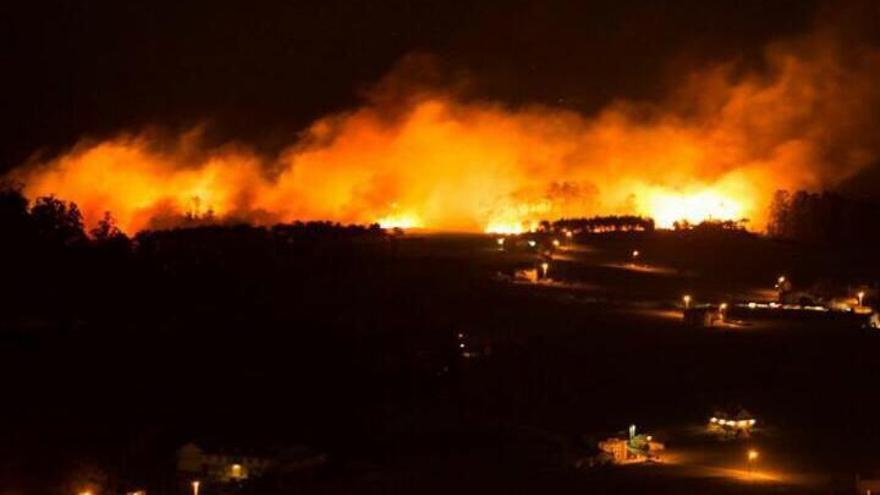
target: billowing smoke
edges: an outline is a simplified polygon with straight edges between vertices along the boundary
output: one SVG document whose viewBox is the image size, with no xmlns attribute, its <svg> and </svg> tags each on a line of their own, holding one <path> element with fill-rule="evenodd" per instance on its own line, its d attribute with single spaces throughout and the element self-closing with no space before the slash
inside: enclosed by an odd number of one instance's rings
<svg viewBox="0 0 880 495">
<path fill-rule="evenodd" d="M 828 31 L 768 46 L 761 68 L 749 70 L 734 62 L 704 67 L 681 75 L 680 84 L 660 103 L 616 101 L 592 116 L 545 106 L 509 108 L 498 102 L 462 98 L 452 89 L 410 88 L 393 74 L 363 107 L 316 120 L 279 155 L 269 158 L 236 144 L 205 150 L 196 131 L 169 140 L 151 133 L 125 134 L 102 142 L 84 141 L 59 157 L 18 168 L 11 176 L 23 183 L 29 198 L 51 194 L 78 203 L 89 225 L 110 211 L 126 232 L 172 225 L 184 215 L 265 223 L 315 219 L 451 230 L 516 230 L 540 219 L 603 214 L 640 214 L 653 216 L 661 227 L 680 219 L 748 218 L 752 229 L 764 228 L 766 208 L 775 189 L 829 189 L 875 162 L 880 57 L 874 49 L 841 41 L 838 34 Z"/>
</svg>

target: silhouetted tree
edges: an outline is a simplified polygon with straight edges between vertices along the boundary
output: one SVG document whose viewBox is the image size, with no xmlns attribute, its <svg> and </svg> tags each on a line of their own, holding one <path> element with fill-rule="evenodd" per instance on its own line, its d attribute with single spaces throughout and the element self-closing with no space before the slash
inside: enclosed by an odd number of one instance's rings
<svg viewBox="0 0 880 495">
<path fill-rule="evenodd" d="M 77 206 L 73 202 L 67 203 L 52 196 L 37 198 L 30 212 L 31 220 L 37 233 L 41 238 L 66 245 L 73 245 L 83 243 L 86 239 L 81 214 Z"/>
<path fill-rule="evenodd" d="M 588 218 L 563 219 L 553 222 L 552 226 L 555 231 L 567 230 L 577 233 L 629 232 L 636 231 L 653 231 L 655 227 L 653 219 L 629 215 L 623 216 L 600 216 Z"/>
<path fill-rule="evenodd" d="M 673 229 L 677 231 L 690 231 L 698 233 L 729 232 L 746 232 L 745 226 L 748 222 L 748 219 L 732 220 L 722 220 L 711 219 L 705 220 L 698 223 L 692 223 L 687 220 L 681 220 L 673 223 Z"/>
<path fill-rule="evenodd" d="M 90 235 L 94 243 L 99 247 L 119 251 L 127 251 L 130 246 L 130 239 L 118 227 L 114 218 L 108 210 L 104 216 L 92 230 L 90 230 Z"/>
<path fill-rule="evenodd" d="M 117 226 L 115 220 L 110 212 L 106 211 L 104 216 L 93 229 L 90 230 L 90 234 L 93 240 L 99 242 L 103 242 L 124 235 Z"/>
<path fill-rule="evenodd" d="M 790 199 L 790 194 L 786 191 L 780 190 L 775 193 L 770 206 L 770 217 L 767 228 L 768 234 L 775 237 L 785 237 L 789 229 Z"/>
<path fill-rule="evenodd" d="M 880 205 L 872 202 L 848 199 L 835 194 L 824 193 L 820 194 L 801 191 L 791 194 L 781 191 L 776 193 L 770 208 L 770 217 L 768 223 L 768 234 L 774 237 L 813 243 L 841 244 L 845 246 L 867 246 L 878 237 L 876 233 L 880 227 Z"/>
<path fill-rule="evenodd" d="M 20 236 L 27 227 L 30 221 L 28 211 L 28 201 L 21 192 L 20 187 L 9 184 L 0 184 L 0 225 L 3 229 L 7 238 L 15 236 Z"/>
</svg>

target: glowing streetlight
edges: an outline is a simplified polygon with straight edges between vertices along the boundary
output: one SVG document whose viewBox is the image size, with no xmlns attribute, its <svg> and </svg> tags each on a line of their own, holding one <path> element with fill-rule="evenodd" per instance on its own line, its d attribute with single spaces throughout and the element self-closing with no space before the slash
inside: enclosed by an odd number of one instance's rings
<svg viewBox="0 0 880 495">
<path fill-rule="evenodd" d="M 552 243 L 554 247 L 557 247 L 557 249 L 560 245 L 560 241 L 557 239 L 553 239 Z"/>
<path fill-rule="evenodd" d="M 775 288 L 781 291 L 781 290 L 785 290 L 785 284 L 787 280 L 786 276 L 782 275 L 780 275 L 777 279 L 777 284 L 776 282 Z"/>
<path fill-rule="evenodd" d="M 632 252 L 632 256 L 633 260 L 637 259 L 640 255 L 640 252 L 637 250 L 633 250 Z"/>
<path fill-rule="evenodd" d="M 858 300 L 858 304 L 860 307 L 863 306 L 863 301 L 865 294 L 865 292 L 863 291 L 859 291 L 857 294 Z"/>
<path fill-rule="evenodd" d="M 536 241 L 532 240 L 528 240 L 528 245 L 531 247 L 535 247 L 536 245 Z"/>
<path fill-rule="evenodd" d="M 195 480 L 191 482 L 192 489 L 193 491 L 193 495 L 199 495 L 200 481 L 196 480 Z"/>
<path fill-rule="evenodd" d="M 565 230 L 565 236 L 570 239 L 571 237 L 572 239 L 573 235 L 572 231 L 568 230 Z"/>
<path fill-rule="evenodd" d="M 750 476 L 752 472 L 754 464 L 757 460 L 759 456 L 758 450 L 750 449 L 747 453 L 747 458 Z"/>
<path fill-rule="evenodd" d="M 682 298 L 685 308 L 689 308 L 692 299 L 690 295 L 684 295 Z"/>
<path fill-rule="evenodd" d="M 501 237 L 496 240 L 496 241 L 499 246 L 503 246 L 505 243 L 505 238 L 503 237 Z"/>
<path fill-rule="evenodd" d="M 549 263 L 547 262 L 542 262 L 540 266 L 542 271 L 542 278 L 546 278 L 549 267 Z"/>
<path fill-rule="evenodd" d="M 726 312 L 728 308 L 728 304 L 726 302 L 722 302 L 718 307 L 718 313 L 719 319 L 723 322 L 727 321 L 726 320 Z"/>
</svg>

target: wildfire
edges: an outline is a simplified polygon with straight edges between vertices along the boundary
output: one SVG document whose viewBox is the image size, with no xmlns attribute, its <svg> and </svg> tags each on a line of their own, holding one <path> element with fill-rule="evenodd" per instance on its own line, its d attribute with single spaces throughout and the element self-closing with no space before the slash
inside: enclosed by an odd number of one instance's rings
<svg viewBox="0 0 880 495">
<path fill-rule="evenodd" d="M 347 223 L 378 223 L 384 227 L 419 228 L 513 234 L 533 230 L 539 221 L 578 216 L 634 214 L 652 217 L 660 228 L 681 220 L 696 223 L 704 219 L 736 220 L 748 217 L 750 229 L 763 229 L 771 196 L 778 189 L 819 189 L 847 179 L 880 155 L 861 131 L 870 117 L 868 101 L 876 101 L 874 85 L 861 83 L 877 70 L 879 57 L 867 58 L 856 69 L 842 65 L 833 46 L 810 39 L 793 46 L 779 45 L 767 49 L 767 74 L 741 74 L 724 65 L 687 75 L 680 91 L 654 106 L 617 102 L 589 117 L 566 109 L 533 106 L 515 109 L 487 102 L 463 102 L 444 91 L 424 92 L 389 109 L 378 103 L 316 121 L 282 153 L 268 158 L 239 145 L 205 150 L 194 133 L 170 142 L 147 135 L 124 135 L 101 142 L 83 143 L 57 158 L 15 169 L 11 179 L 22 182 L 28 198 L 51 194 L 77 203 L 91 227 L 109 210 L 126 232 L 173 225 L 185 216 L 266 224 L 299 220 L 329 220 Z"/>
<path fill-rule="evenodd" d="M 707 220 L 738 220 L 746 218 L 747 209 L 737 200 L 722 194 L 710 187 L 693 193 L 678 193 L 663 191 L 658 191 L 648 196 L 646 214 L 654 219 L 656 226 L 660 228 L 671 228 L 677 222 L 684 221 L 694 224 Z"/>
<path fill-rule="evenodd" d="M 377 222 L 382 228 L 389 229 L 406 229 L 423 228 L 424 226 L 416 214 L 394 212 L 377 220 Z M 393 205 L 393 209 L 396 209 L 396 205 Z"/>
<path fill-rule="evenodd" d="M 513 221 L 509 222 L 497 221 L 492 221 L 486 226 L 485 231 L 487 233 L 513 235 L 525 233 L 534 230 L 534 225 L 530 226 L 520 222 Z"/>
</svg>

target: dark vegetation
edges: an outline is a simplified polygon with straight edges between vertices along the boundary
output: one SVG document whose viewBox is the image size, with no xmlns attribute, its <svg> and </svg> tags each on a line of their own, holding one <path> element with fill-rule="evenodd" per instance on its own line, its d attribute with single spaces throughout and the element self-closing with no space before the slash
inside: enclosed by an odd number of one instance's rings
<svg viewBox="0 0 880 495">
<path fill-rule="evenodd" d="M 175 492 L 174 451 L 184 442 L 203 439 L 234 446 L 278 446 L 305 444 L 328 454 L 332 462 L 312 479 L 295 481 L 294 489 L 281 490 L 269 480 L 242 489 L 264 493 L 620 493 L 737 493 L 737 489 L 692 480 L 674 484 L 628 475 L 573 471 L 571 461 L 593 450 L 598 435 L 619 430 L 632 422 L 648 428 L 702 421 L 715 407 L 741 403 L 767 423 L 794 433 L 793 448 L 816 455 L 823 467 L 846 475 L 871 456 L 880 436 L 873 424 L 878 399 L 866 391 L 880 371 L 877 339 L 862 333 L 837 331 L 712 333 L 594 302 L 596 297 L 675 302 L 684 289 L 700 297 L 774 280 L 779 270 L 818 277 L 859 268 L 826 253 L 723 228 L 691 229 L 679 232 L 621 232 L 593 239 L 597 264 L 554 261 L 552 275 L 607 286 L 599 295 L 497 283 L 495 273 L 535 264 L 535 252 L 499 252 L 494 241 L 483 236 L 402 236 L 369 227 L 308 223 L 271 227 L 207 226 L 141 233 L 130 239 L 116 229 L 110 215 L 86 236 L 75 205 L 46 197 L 29 205 L 14 189 L 0 193 L 2 285 L 0 323 L 0 370 L 5 404 L 0 417 L 0 489 L 21 493 L 75 493 L 85 484 L 102 487 L 101 494 L 147 486 L 149 493 Z M 698 275 L 670 277 L 624 272 L 603 265 L 626 258 L 633 247 L 643 250 L 645 261 L 695 271 Z M 463 359 L 456 345 L 459 332 L 484 353 L 480 359 Z"/>
<path fill-rule="evenodd" d="M 875 245 L 880 239 L 880 204 L 875 202 L 855 200 L 831 193 L 811 193 L 804 191 L 798 191 L 793 194 L 783 191 L 777 191 L 771 206 L 768 234 L 775 237 L 807 243 L 828 245 L 851 250 L 867 250 L 866 245 Z"/>
<path fill-rule="evenodd" d="M 742 233 L 746 232 L 745 226 L 748 221 L 747 219 L 735 220 L 712 220 L 710 219 L 694 224 L 686 220 L 676 221 L 673 225 L 673 229 L 679 231 L 685 231 L 692 230 L 700 234 L 710 235 L 728 232 L 737 232 Z"/>
<path fill-rule="evenodd" d="M 653 219 L 636 216 L 626 215 L 624 216 L 601 216 L 586 218 L 580 218 L 562 219 L 552 222 L 542 222 L 541 226 L 543 230 L 548 231 L 560 232 L 566 230 L 576 233 L 605 232 L 622 232 L 639 231 L 650 232 L 654 230 L 654 223 Z"/>
</svg>

